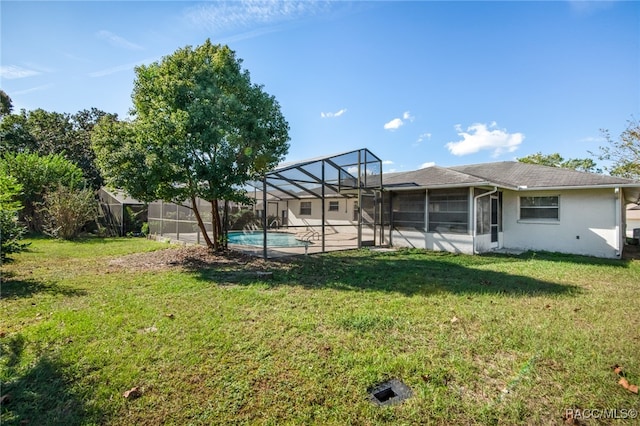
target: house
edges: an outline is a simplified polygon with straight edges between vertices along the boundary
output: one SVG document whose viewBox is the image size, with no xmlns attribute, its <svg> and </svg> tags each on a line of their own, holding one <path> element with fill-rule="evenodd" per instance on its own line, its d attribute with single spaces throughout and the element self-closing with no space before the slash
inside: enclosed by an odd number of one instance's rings
<svg viewBox="0 0 640 426">
<path fill-rule="evenodd" d="M 626 215 L 626 238 L 633 238 L 634 229 L 640 229 L 640 205 L 634 203 L 627 206 Z"/>
<path fill-rule="evenodd" d="M 366 148 L 344 153 L 280 165 L 247 188 L 247 195 L 255 199 L 251 208 L 261 221 L 264 233 L 273 228 L 295 234 L 300 238 L 314 238 L 314 248 L 320 251 L 376 245 L 387 245 L 474 254 L 497 250 L 512 251 L 534 250 L 560 252 L 610 258 L 621 257 L 629 227 L 626 222 L 631 216 L 626 205 L 640 201 L 640 182 L 616 177 L 511 161 L 448 167 L 435 166 L 408 172 L 383 174 L 381 160 Z M 197 226 L 188 207 L 153 202 L 148 210 L 151 233 L 175 235 L 177 239 L 191 236 L 199 242 Z M 263 242 L 263 256 L 268 256 L 267 237 Z"/>
<path fill-rule="evenodd" d="M 625 235 L 625 212 L 627 204 L 638 201 L 640 194 L 640 183 L 626 179 L 559 168 L 509 161 L 443 168 L 436 166 L 414 171 L 384 175 L 384 189 L 390 196 L 390 220 L 389 243 L 394 246 L 406 246 L 465 253 L 481 253 L 498 249 L 552 251 L 618 259 L 622 253 Z"/>
</svg>

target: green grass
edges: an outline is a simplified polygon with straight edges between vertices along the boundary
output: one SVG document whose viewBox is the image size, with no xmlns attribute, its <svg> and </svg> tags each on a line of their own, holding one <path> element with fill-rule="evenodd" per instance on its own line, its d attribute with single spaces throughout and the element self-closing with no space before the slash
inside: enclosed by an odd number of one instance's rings
<svg viewBox="0 0 640 426">
<path fill-rule="evenodd" d="M 388 253 L 360 250 L 305 257 L 290 262 L 266 264 L 274 277 L 258 279 L 238 265 L 216 266 L 178 270 L 139 270 L 109 267 L 109 260 L 131 253 L 164 249 L 167 245 L 139 239 L 90 239 L 80 242 L 66 242 L 33 239 L 30 251 L 15 256 L 15 262 L 4 264 L 0 312 L 2 394 L 11 394 L 12 400 L 1 408 L 2 425 L 91 424 L 176 424 L 561 424 L 565 409 L 640 409 L 640 398 L 619 386 L 610 365 L 622 364 L 630 383 L 640 384 L 640 261 L 617 261 L 539 253 L 514 257 L 493 255 L 469 256 L 411 250 Z M 413 396 L 400 405 L 377 407 L 368 400 L 367 389 L 388 378 L 400 378 L 413 389 Z M 142 397 L 127 401 L 121 394 L 136 385 L 144 391 Z"/>
</svg>

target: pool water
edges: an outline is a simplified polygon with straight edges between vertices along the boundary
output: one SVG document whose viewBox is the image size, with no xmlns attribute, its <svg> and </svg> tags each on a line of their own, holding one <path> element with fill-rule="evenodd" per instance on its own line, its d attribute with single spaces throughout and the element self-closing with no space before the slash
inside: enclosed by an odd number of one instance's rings
<svg viewBox="0 0 640 426">
<path fill-rule="evenodd" d="M 239 231 L 237 232 L 229 232 L 228 237 L 228 244 L 234 244 L 263 247 L 263 231 Z M 304 241 L 298 240 L 294 234 L 279 232 L 267 232 L 267 245 L 270 247 L 304 247 L 307 243 Z"/>
</svg>

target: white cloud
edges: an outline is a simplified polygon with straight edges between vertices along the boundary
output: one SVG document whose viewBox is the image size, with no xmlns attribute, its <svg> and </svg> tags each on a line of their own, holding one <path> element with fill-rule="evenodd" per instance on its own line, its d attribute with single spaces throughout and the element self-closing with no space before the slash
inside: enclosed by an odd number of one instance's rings
<svg viewBox="0 0 640 426">
<path fill-rule="evenodd" d="M 419 168 L 420 169 L 422 169 L 435 166 L 436 163 L 434 162 L 426 162 L 422 164 L 421 164 Z"/>
<path fill-rule="evenodd" d="M 408 121 L 413 122 L 413 121 L 415 117 L 412 116 L 409 111 L 408 111 L 403 114 L 403 120 L 404 120 Z"/>
<path fill-rule="evenodd" d="M 420 135 L 419 136 L 415 143 L 414 142 L 413 146 L 418 146 L 423 142 L 426 140 L 427 140 L 431 139 L 432 135 L 432 134 L 427 132 Z"/>
<path fill-rule="evenodd" d="M 333 118 L 342 116 L 345 112 L 346 114 L 347 109 L 343 108 L 336 112 L 321 112 L 321 117 L 324 118 Z"/>
<path fill-rule="evenodd" d="M 139 45 L 129 41 L 109 31 L 101 30 L 96 33 L 96 36 L 100 39 L 105 40 L 113 46 L 130 50 L 143 50 L 143 47 Z"/>
<path fill-rule="evenodd" d="M 22 90 L 14 91 L 12 91 L 11 95 L 21 95 L 39 91 L 45 90 L 50 88 L 53 87 L 53 84 L 45 84 L 47 85 L 42 85 Z"/>
<path fill-rule="evenodd" d="M 521 133 L 509 133 L 504 129 L 498 129 L 496 121 L 490 124 L 476 123 L 470 126 L 464 132 L 459 124 L 454 127 L 463 140 L 447 143 L 446 146 L 452 154 L 459 156 L 476 153 L 482 150 L 493 150 L 492 156 L 496 157 L 505 152 L 514 152 L 526 137 Z"/>
<path fill-rule="evenodd" d="M 287 22 L 322 13 L 331 7 L 331 2 L 321 1 L 308 1 L 254 0 L 243 0 L 239 1 L 220 1 L 205 3 L 185 9 L 184 18 L 188 21 L 189 25 L 216 32 L 253 28 L 257 25 L 266 25 Z"/>
<path fill-rule="evenodd" d="M 406 121 L 413 122 L 414 118 L 410 113 L 411 112 L 408 111 L 404 112 L 402 118 L 395 118 L 392 120 L 384 124 L 384 129 L 394 131 L 404 125 Z"/>
<path fill-rule="evenodd" d="M 590 15 L 597 12 L 604 10 L 610 9 L 614 4 L 616 0 L 603 0 L 599 1 L 587 0 L 567 0 L 573 12 L 579 15 Z"/>
<path fill-rule="evenodd" d="M 132 70 L 134 67 L 154 62 L 157 59 L 147 59 L 140 61 L 136 62 L 122 65 L 89 73 L 88 75 L 91 77 L 102 77 L 124 71 Z"/>
<path fill-rule="evenodd" d="M 394 162 L 390 160 L 386 160 L 382 161 L 382 164 L 385 165 L 390 165 L 394 164 Z"/>
<path fill-rule="evenodd" d="M 18 66 L 9 65 L 7 66 L 0 66 L 0 77 L 7 79 L 17 79 L 29 77 L 41 74 L 41 72 L 35 70 L 23 68 Z"/>
<path fill-rule="evenodd" d="M 384 124 L 384 129 L 387 130 L 396 130 L 401 127 L 404 123 L 403 122 L 400 118 L 396 118 Z"/>
</svg>

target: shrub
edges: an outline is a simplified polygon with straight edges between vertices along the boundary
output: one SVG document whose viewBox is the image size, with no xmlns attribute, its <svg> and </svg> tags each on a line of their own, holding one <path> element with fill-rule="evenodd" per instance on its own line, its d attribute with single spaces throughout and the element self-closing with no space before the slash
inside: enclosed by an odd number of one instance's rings
<svg viewBox="0 0 640 426">
<path fill-rule="evenodd" d="M 81 169 L 61 155 L 49 155 L 43 156 L 33 153 L 15 153 L 7 152 L 0 157 L 0 175 L 11 176 L 21 187 L 21 191 L 13 196 L 13 201 L 19 201 L 23 207 L 19 212 L 19 219 L 26 224 L 30 232 L 41 232 L 43 225 L 43 219 L 40 215 L 41 209 L 45 194 L 55 190 L 59 185 L 79 189 L 84 186 L 84 180 Z"/>
<path fill-rule="evenodd" d="M 14 178 L 6 175 L 0 175 L 0 264 L 8 259 L 9 254 L 16 253 L 24 250 L 29 245 L 20 241 L 26 232 L 26 228 L 17 222 L 18 212 L 22 207 L 20 202 L 14 200 L 20 193 L 21 187 Z"/>
<path fill-rule="evenodd" d="M 44 230 L 47 234 L 57 238 L 68 239 L 72 239 L 78 236 L 84 225 L 97 219 L 97 201 L 93 191 L 88 189 L 77 190 L 60 185 L 53 191 L 45 194 L 45 199 L 44 206 L 42 210 L 45 219 Z"/>
</svg>

